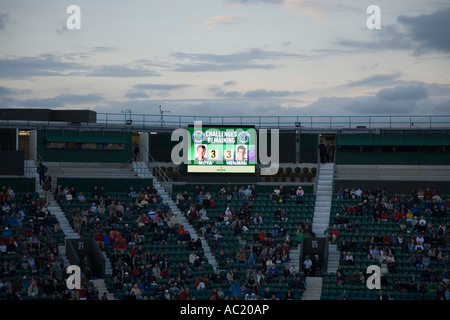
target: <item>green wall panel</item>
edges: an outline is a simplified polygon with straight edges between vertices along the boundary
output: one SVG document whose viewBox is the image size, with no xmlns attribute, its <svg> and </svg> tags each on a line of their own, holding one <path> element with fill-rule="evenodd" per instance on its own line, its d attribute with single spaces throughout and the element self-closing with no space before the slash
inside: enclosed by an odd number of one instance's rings
<svg viewBox="0 0 450 320">
<path fill-rule="evenodd" d="M 126 162 L 132 158 L 132 132 L 97 131 L 57 130 L 39 130 L 37 133 L 37 151 L 44 161 L 49 162 L 100 162 L 121 163 Z M 66 137 L 68 141 L 83 140 L 87 142 L 91 141 L 104 142 L 110 142 L 125 143 L 125 150 L 113 150 L 65 149 L 50 149 L 46 147 L 47 141 L 47 137 L 51 140 L 61 136 L 60 140 Z"/>
</svg>

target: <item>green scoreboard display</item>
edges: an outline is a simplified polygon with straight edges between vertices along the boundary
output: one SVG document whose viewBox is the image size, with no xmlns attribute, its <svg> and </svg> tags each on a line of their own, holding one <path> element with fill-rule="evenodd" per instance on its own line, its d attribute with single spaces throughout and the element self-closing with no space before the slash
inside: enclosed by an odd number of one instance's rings
<svg viewBox="0 0 450 320">
<path fill-rule="evenodd" d="M 255 173 L 256 157 L 256 131 L 254 126 L 237 127 L 233 126 L 199 126 L 189 125 L 188 128 L 190 143 L 188 151 L 188 163 L 187 167 L 188 173 Z"/>
</svg>

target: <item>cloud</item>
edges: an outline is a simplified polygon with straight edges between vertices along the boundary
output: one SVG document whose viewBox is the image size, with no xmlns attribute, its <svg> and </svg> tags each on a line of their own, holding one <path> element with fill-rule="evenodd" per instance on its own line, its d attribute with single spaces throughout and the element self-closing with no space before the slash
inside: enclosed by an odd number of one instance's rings
<svg viewBox="0 0 450 320">
<path fill-rule="evenodd" d="M 4 59 L 0 59 L 0 78 L 20 79 L 41 76 L 63 76 L 67 75 L 72 71 L 77 72 L 86 68 L 78 63 L 61 61 L 56 55 L 41 55 L 34 57 L 23 57 Z"/>
<path fill-rule="evenodd" d="M 253 70 L 259 69 L 264 70 L 268 70 L 275 69 L 279 67 L 279 65 L 271 64 L 256 64 L 234 63 L 215 64 L 211 63 L 197 63 L 195 64 L 179 64 L 175 65 L 173 71 L 182 72 L 219 72 L 230 71 Z"/>
<path fill-rule="evenodd" d="M 377 50 L 415 50 L 417 47 L 404 33 L 399 26 L 395 25 L 387 25 L 376 31 L 372 36 L 369 41 L 362 41 L 350 39 L 341 39 L 334 42 L 335 44 L 351 48 L 355 50 L 369 52 L 373 52 Z"/>
<path fill-rule="evenodd" d="M 227 81 L 223 83 L 223 86 L 232 86 L 237 84 L 237 82 L 235 81 L 230 81 L 232 80 L 228 81 Z"/>
<path fill-rule="evenodd" d="M 226 4 L 230 7 L 235 8 L 241 7 L 247 5 L 273 5 L 281 7 L 288 12 L 297 13 L 304 16 L 307 16 L 315 20 L 322 21 L 325 14 L 329 15 L 341 11 L 359 11 L 359 8 L 345 4 L 340 1 L 336 3 L 332 1 L 306 0 L 226 0 Z"/>
<path fill-rule="evenodd" d="M 395 81 L 400 75 L 401 77 L 401 73 L 395 73 L 393 74 L 381 74 L 370 76 L 366 78 L 356 81 L 349 82 L 348 84 L 342 85 L 345 86 L 351 87 L 364 86 L 385 86 L 396 82 Z"/>
<path fill-rule="evenodd" d="M 219 90 L 221 91 L 217 91 L 215 94 L 216 97 L 236 98 L 242 97 L 242 93 L 237 91 L 223 92 L 225 91 Z"/>
<path fill-rule="evenodd" d="M 151 96 L 143 92 L 129 92 L 124 95 L 125 98 L 130 99 L 139 99 L 148 98 Z"/>
<path fill-rule="evenodd" d="M 420 43 L 420 49 L 424 51 L 428 51 L 433 49 L 445 52 L 450 52 L 450 38 L 449 34 L 450 26 L 450 8 L 448 8 L 443 10 L 437 11 L 430 14 L 424 14 L 414 17 L 404 16 L 402 15 L 397 18 L 397 21 L 407 27 L 408 31 L 407 37 L 413 41 Z"/>
<path fill-rule="evenodd" d="M 189 84 L 137 84 L 133 86 L 134 89 L 141 90 L 154 90 L 167 91 L 176 90 L 188 87 L 189 87 L 193 86 Z"/>
<path fill-rule="evenodd" d="M 251 4 L 261 4 L 259 3 L 268 4 L 272 4 L 279 5 L 283 3 L 283 0 L 226 0 L 227 5 L 231 7 L 240 7 L 244 5 Z"/>
<path fill-rule="evenodd" d="M 417 16 L 408 16 L 400 15 L 397 19 L 400 25 L 387 25 L 376 31 L 369 41 L 361 41 L 350 39 L 341 39 L 334 42 L 339 45 L 369 52 L 376 50 L 411 50 L 417 55 L 427 53 L 433 51 L 446 52 L 450 52 L 450 38 L 447 31 L 450 30 L 450 8 L 428 14 L 424 14 Z"/>
<path fill-rule="evenodd" d="M 243 93 L 236 91 L 232 91 L 226 92 L 222 90 L 218 90 L 215 94 L 216 97 L 234 98 L 255 99 L 261 99 L 282 98 L 297 95 L 303 93 L 300 91 L 277 91 L 271 90 L 259 89 L 257 90 L 253 90 Z"/>
<path fill-rule="evenodd" d="M 60 19 L 57 22 L 58 25 L 57 26 L 55 29 L 56 33 L 59 34 L 65 34 L 70 32 L 71 31 L 67 28 L 67 24 L 66 20 Z"/>
<path fill-rule="evenodd" d="M 391 89 L 383 89 L 377 93 L 377 97 L 382 100 L 389 101 L 412 100 L 419 100 L 424 99 L 428 97 L 428 92 L 425 87 L 421 86 L 398 86 Z"/>
<path fill-rule="evenodd" d="M 105 100 L 104 95 L 96 93 L 81 95 L 71 94 L 64 94 L 51 98 L 34 98 L 22 100 L 18 100 L 16 99 L 9 101 L 11 106 L 13 105 L 18 107 L 43 108 L 59 108 L 67 106 L 77 105 L 94 104 Z"/>
<path fill-rule="evenodd" d="M 97 47 L 93 47 L 90 51 L 92 53 L 99 53 L 110 52 L 114 52 L 118 50 L 114 47 L 106 46 L 95 46 Z"/>
<path fill-rule="evenodd" d="M 103 65 L 105 66 L 94 67 L 93 70 L 85 75 L 91 76 L 102 77 L 152 77 L 161 75 L 158 72 L 144 69 L 142 68 L 133 68 L 123 65 Z"/>
<path fill-rule="evenodd" d="M 9 89 L 11 88 L 4 87 L 0 87 L 0 96 L 7 96 L 11 95 L 15 93 L 15 90 Z"/>
<path fill-rule="evenodd" d="M 6 28 L 7 24 L 11 23 L 10 22 L 9 14 L 8 13 L 4 13 L 0 12 L 0 31 L 4 31 Z"/>
<path fill-rule="evenodd" d="M 51 54 L 43 54 L 32 57 L 22 57 L 6 58 L 0 59 L 0 78 L 20 79 L 49 76 L 84 76 L 107 77 L 153 77 L 161 75 L 156 71 L 150 70 L 147 64 L 133 61 L 125 65 L 106 65 L 96 66 L 77 62 L 77 58 L 87 56 L 83 53 L 81 54 L 65 54 L 61 55 Z M 109 50 L 106 47 L 102 48 L 97 47 L 91 52 Z"/>
<path fill-rule="evenodd" d="M 243 18 L 236 16 L 222 15 L 218 15 L 210 18 L 205 19 L 202 23 L 207 26 L 208 29 L 212 29 L 219 25 L 230 25 L 235 24 L 243 20 Z"/>
<path fill-rule="evenodd" d="M 275 98 L 291 96 L 300 94 L 303 92 L 299 91 L 277 91 L 261 89 L 259 90 L 253 90 L 246 93 L 244 95 L 245 98 L 254 98 L 258 99 L 263 98 Z"/>
<path fill-rule="evenodd" d="M 278 62 L 289 58 L 308 59 L 311 57 L 305 55 L 276 51 L 269 51 L 256 48 L 241 52 L 219 55 L 220 54 L 189 53 L 177 52 L 172 54 L 173 57 L 179 60 L 187 60 L 189 63 L 180 63 L 175 65 L 173 70 L 180 72 L 210 72 L 231 71 L 249 69 L 259 69 L 268 70 L 278 68 L 280 65 L 272 63 L 267 63 L 267 61 L 274 61 Z M 261 61 L 265 61 L 265 63 L 261 63 Z"/>
<path fill-rule="evenodd" d="M 438 114 L 447 115 L 449 114 L 450 106 L 450 99 L 436 105 L 433 109 L 434 114 L 440 115 Z M 447 126 L 448 124 L 449 123 L 444 124 Z"/>
</svg>

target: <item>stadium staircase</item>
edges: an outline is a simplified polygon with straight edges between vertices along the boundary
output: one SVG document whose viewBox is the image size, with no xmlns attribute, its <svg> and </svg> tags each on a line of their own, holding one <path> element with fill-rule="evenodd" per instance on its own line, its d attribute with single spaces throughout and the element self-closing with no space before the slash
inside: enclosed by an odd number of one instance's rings
<svg viewBox="0 0 450 320">
<path fill-rule="evenodd" d="M 302 300 L 320 300 L 322 291 L 322 277 L 306 277 L 306 289 L 303 294 L 302 296 Z"/>
<path fill-rule="evenodd" d="M 146 163 L 137 161 L 133 163 L 133 168 L 139 177 L 144 178 L 152 178 L 154 186 L 162 198 L 164 203 L 168 204 L 172 210 L 173 214 L 176 214 L 180 223 L 183 225 L 185 230 L 195 239 L 200 238 L 204 254 L 209 264 L 211 264 L 215 272 L 218 270 L 218 264 L 212 252 L 206 239 L 198 234 L 192 225 L 191 225 L 172 199 L 169 193 L 162 185 L 158 179 L 156 179 L 150 171 Z"/>
<path fill-rule="evenodd" d="M 319 165 L 319 175 L 316 190 L 316 200 L 314 214 L 313 224 L 312 228 L 314 233 L 318 236 L 323 236 L 325 231 L 329 225 L 333 194 L 333 185 L 335 170 L 335 163 L 325 163 Z M 337 245 L 329 242 L 328 247 L 328 253 L 327 272 L 335 273 L 338 267 L 340 256 Z"/>
<path fill-rule="evenodd" d="M 135 172 L 129 173 L 131 166 L 126 166 L 125 170 L 116 165 L 103 167 L 97 164 L 93 166 L 85 164 L 73 164 L 61 165 L 61 163 L 45 163 L 52 178 L 53 176 L 50 200 L 49 211 L 54 214 L 60 225 L 66 239 L 79 239 L 80 235 L 74 231 L 62 209 L 59 204 L 54 201 L 55 197 L 54 192 L 57 183 L 55 177 L 100 177 L 105 178 L 105 176 L 116 177 L 136 177 Z M 39 177 L 36 171 L 37 168 L 34 160 L 26 160 L 25 168 L 27 168 L 26 173 L 27 177 L 34 177 L 36 181 L 36 185 L 35 189 L 41 198 L 45 196 L 39 181 Z M 109 292 L 104 279 L 95 278 L 97 279 L 90 279 L 91 284 L 98 290 L 100 297 L 106 292 L 108 300 L 116 300 L 114 294 Z M 58 252 L 61 254 L 65 267 L 71 264 L 66 255 L 66 243 L 58 245 Z M 105 274 L 112 275 L 112 268 L 111 263 L 105 252 L 102 251 L 105 261 Z"/>
<path fill-rule="evenodd" d="M 49 204 L 48 208 L 51 214 L 54 214 L 60 224 L 62 231 L 64 232 L 65 238 L 79 238 L 80 236 L 75 232 L 74 232 L 67 219 L 60 207 L 54 200 L 54 193 L 55 179 L 53 179 L 52 184 L 50 206 Z M 38 193 L 40 198 L 44 198 L 44 191 L 43 191 L 39 181 L 39 177 L 37 173 L 37 169 L 36 164 L 34 160 L 25 160 L 26 164 L 25 165 L 26 169 L 27 167 L 26 174 L 28 177 L 35 178 L 35 189 Z M 65 245 L 61 245 L 57 248 L 65 253 Z M 65 255 L 62 255 L 64 260 L 69 266 L 69 263 Z M 53 177 L 54 173 L 49 169 L 49 172 Z"/>
<path fill-rule="evenodd" d="M 316 197 L 314 209 L 314 215 L 312 227 L 312 230 L 316 237 L 323 237 L 326 229 L 328 225 L 331 209 L 333 191 L 334 171 L 334 163 L 324 163 L 319 165 L 318 175 L 316 189 Z M 316 276 L 318 277 L 307 277 L 306 282 L 306 290 L 302 296 L 302 300 L 320 300 L 322 289 L 322 277 Z M 337 264 L 335 267 L 336 259 L 336 253 L 337 255 L 337 263 L 339 260 L 339 254 L 336 245 L 329 244 L 328 261 L 327 270 L 336 270 Z"/>
<path fill-rule="evenodd" d="M 317 237 L 322 237 L 328 225 L 331 210 L 332 194 L 333 190 L 334 168 L 334 163 L 325 163 L 319 165 L 318 175 L 316 189 L 316 197 L 314 209 L 314 217 L 312 226 L 312 230 Z"/>
</svg>

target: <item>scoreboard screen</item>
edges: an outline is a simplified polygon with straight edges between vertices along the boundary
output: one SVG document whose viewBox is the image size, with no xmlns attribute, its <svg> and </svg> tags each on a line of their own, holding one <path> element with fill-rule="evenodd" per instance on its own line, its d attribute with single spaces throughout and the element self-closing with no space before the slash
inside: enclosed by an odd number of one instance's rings
<svg viewBox="0 0 450 320">
<path fill-rule="evenodd" d="M 188 128 L 190 143 L 188 151 L 188 162 L 187 169 L 188 173 L 255 173 L 256 157 L 256 131 L 254 126 L 239 127 L 223 126 L 199 126 L 189 125 Z"/>
</svg>

